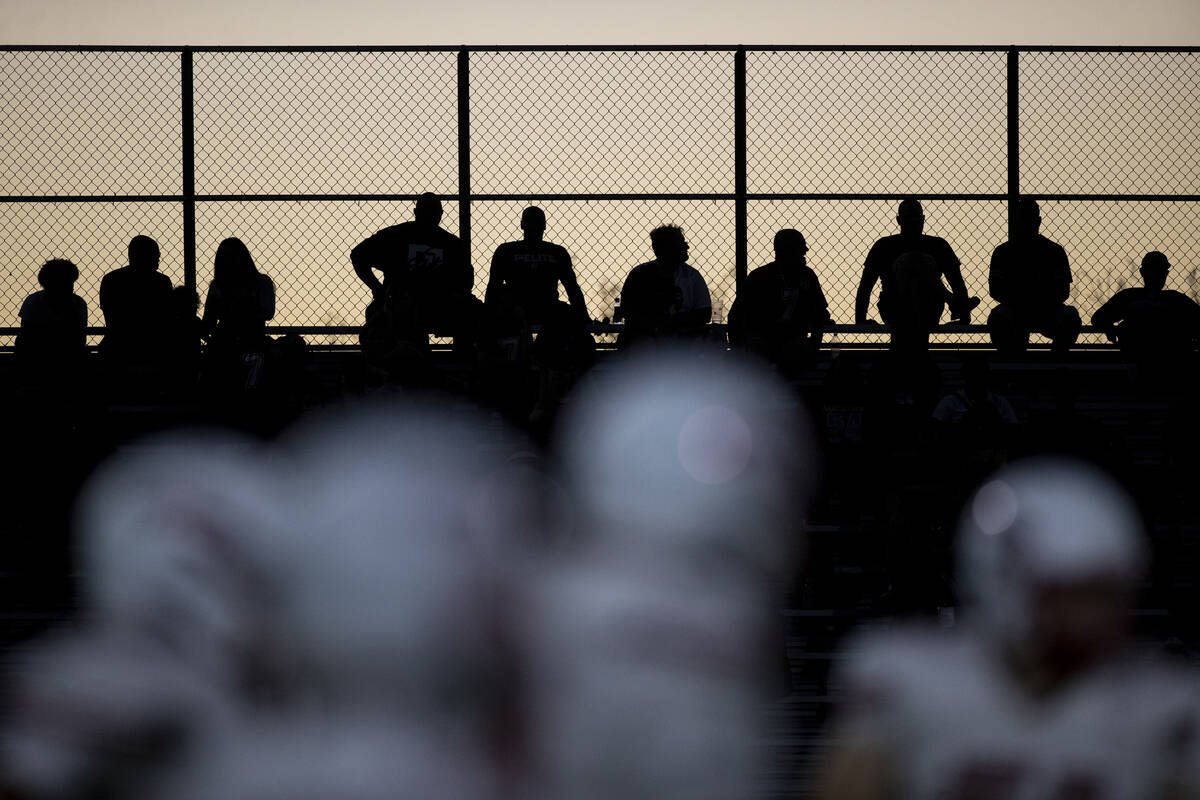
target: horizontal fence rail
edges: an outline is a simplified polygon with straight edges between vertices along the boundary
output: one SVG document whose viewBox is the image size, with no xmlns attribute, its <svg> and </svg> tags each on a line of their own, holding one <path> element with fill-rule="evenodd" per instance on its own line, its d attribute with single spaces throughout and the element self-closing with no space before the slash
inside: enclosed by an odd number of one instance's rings
<svg viewBox="0 0 1200 800">
<path fill-rule="evenodd" d="M 205 296 L 219 240 L 238 235 L 278 286 L 277 329 L 304 332 L 319 344 L 351 341 L 369 297 L 348 263 L 351 247 L 380 228 L 411 218 L 412 202 L 421 192 L 435 192 L 445 203 L 444 226 L 467 242 L 481 297 L 494 247 L 519 236 L 519 212 L 531 202 L 546 208 L 549 238 L 568 246 L 593 318 L 609 318 L 628 270 L 651 257 L 647 232 L 661 223 L 681 224 L 713 296 L 715 321 L 722 321 L 746 272 L 771 260 L 771 236 L 785 226 L 802 230 L 836 322 L 854 323 L 853 303 L 864 257 L 874 239 L 895 232 L 896 202 L 914 196 L 926 204 L 927 232 L 947 238 L 961 260 L 969 290 L 985 299 L 974 321 L 987 319 L 987 268 L 992 249 L 1008 237 L 1008 205 L 1019 193 L 1042 201 L 1043 233 L 1065 245 L 1073 265 L 1072 301 L 1086 318 L 1116 290 L 1139 283 L 1137 266 L 1146 251 L 1162 250 L 1174 266 L 1168 284 L 1196 298 L 1200 292 L 1200 48 L 989 46 L 713 46 L 231 47 L 0 46 L 0 141 L 7 159 L 0 167 L 0 336 L 12 334 L 41 262 L 61 256 L 76 261 L 92 327 L 103 326 L 97 291 L 102 274 L 124 264 L 127 240 L 142 233 L 160 241 L 163 272 Z M 950 328 L 942 338 L 973 343 L 980 333 Z"/>
</svg>

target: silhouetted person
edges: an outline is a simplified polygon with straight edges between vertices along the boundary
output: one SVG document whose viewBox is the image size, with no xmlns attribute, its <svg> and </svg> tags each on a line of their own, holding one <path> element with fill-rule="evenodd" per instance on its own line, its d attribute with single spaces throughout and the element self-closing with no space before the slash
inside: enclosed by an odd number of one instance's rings
<svg viewBox="0 0 1200 800">
<path fill-rule="evenodd" d="M 969 296 L 961 274 L 960 262 L 951 247 L 944 239 L 924 234 L 925 217 L 920 201 L 907 199 L 900 203 L 896 219 L 901 233 L 877 240 L 868 253 L 855 299 L 855 320 L 857 324 L 869 324 L 868 307 L 875 283 L 882 283 L 877 307 L 883 322 L 891 326 L 891 346 L 898 351 L 922 351 L 928 348 L 929 334 L 936 328 L 948 304 L 954 321 L 969 321 L 970 312 L 979 300 Z M 943 277 L 950 286 L 947 290 Z"/>
<path fill-rule="evenodd" d="M 775 260 L 749 273 L 730 311 L 728 326 L 731 344 L 744 347 L 774 363 L 785 367 L 811 364 L 819 348 L 825 327 L 831 320 L 827 302 L 816 274 L 806 263 L 807 244 L 802 234 L 793 228 L 777 231 L 773 241 Z"/>
<path fill-rule="evenodd" d="M 1120 291 L 1092 315 L 1092 324 L 1104 332 L 1110 340 L 1118 344 L 1122 352 L 1136 360 L 1159 359 L 1164 361 L 1194 351 L 1200 338 L 1200 305 L 1182 293 L 1164 288 L 1170 265 L 1166 255 L 1154 250 L 1143 258 L 1140 269 L 1144 284 L 1142 288 L 1130 288 Z"/>
<path fill-rule="evenodd" d="M 551 308 L 558 303 L 558 287 L 561 282 L 570 304 L 582 321 L 587 319 L 586 303 L 576 277 L 568 251 L 562 246 L 544 241 L 546 218 L 544 211 L 537 206 L 530 206 L 523 211 L 520 223 L 523 234 L 523 240 L 503 243 L 494 251 L 485 298 L 485 304 L 510 304 L 523 312 L 526 321 L 531 325 L 541 325 L 550 313 Z"/>
<path fill-rule="evenodd" d="M 202 328 L 209 341 L 206 371 L 216 386 L 226 389 L 253 388 L 261 371 L 265 348 L 265 323 L 274 317 L 276 300 L 274 283 L 268 276 L 258 271 L 247 247 L 239 238 L 227 238 L 220 243 L 215 255 L 213 276 L 205 303 Z"/>
<path fill-rule="evenodd" d="M 1062 247 L 1039 233 L 1041 218 L 1038 203 L 1029 197 L 1017 201 L 1013 214 L 1013 238 L 997 247 L 993 252 L 989 274 L 989 293 L 998 303 L 989 316 L 988 326 L 992 341 L 999 351 L 1010 353 L 1026 351 L 1031 331 L 1051 338 L 1055 352 L 1066 352 L 1076 341 L 1082 325 L 1078 310 L 1066 304 L 1072 279 L 1067 255 Z"/>
<path fill-rule="evenodd" d="M 169 313 L 166 321 L 164 349 L 171 381 L 182 394 L 194 388 L 198 377 L 201 351 L 200 346 L 204 330 L 202 320 L 196 315 L 199 308 L 199 297 L 196 291 L 186 286 L 177 286 L 171 290 Z"/>
<path fill-rule="evenodd" d="M 479 302 L 472 295 L 473 273 L 468 256 L 459 238 L 440 227 L 443 211 L 441 201 L 431 193 L 424 193 L 415 203 L 414 220 L 380 230 L 353 249 L 351 258 L 356 274 L 371 291 L 373 299 L 367 311 L 368 326 L 377 312 L 387 312 L 389 328 L 400 338 L 424 350 L 429 334 L 454 337 L 456 349 L 461 349 L 474 334 Z M 383 274 L 382 282 L 375 274 L 376 269 Z"/>
<path fill-rule="evenodd" d="M 634 267 L 625 281 L 621 298 L 626 323 L 619 342 L 622 348 L 644 340 L 666 337 L 701 338 L 711 320 L 712 312 L 710 292 L 701 274 L 687 263 L 689 247 L 681 227 L 666 224 L 651 231 L 650 236 L 655 259 Z"/>
<path fill-rule="evenodd" d="M 42 266 L 37 277 L 42 289 L 27 296 L 20 309 L 20 330 L 15 343 L 17 361 L 26 379 L 35 384 L 55 384 L 68 383 L 76 378 L 83 367 L 86 354 L 87 307 L 85 301 L 72 291 L 79 276 L 78 268 L 68 259 L 51 259 Z"/>
<path fill-rule="evenodd" d="M 133 364 L 153 364 L 159 360 L 165 325 L 170 313 L 172 285 L 170 279 L 159 271 L 160 251 L 157 241 L 147 236 L 136 236 L 128 244 L 128 265 L 107 273 L 101 281 L 99 299 L 106 326 L 105 336 L 101 344 L 101 352 L 110 364 L 123 367 Z"/>
</svg>

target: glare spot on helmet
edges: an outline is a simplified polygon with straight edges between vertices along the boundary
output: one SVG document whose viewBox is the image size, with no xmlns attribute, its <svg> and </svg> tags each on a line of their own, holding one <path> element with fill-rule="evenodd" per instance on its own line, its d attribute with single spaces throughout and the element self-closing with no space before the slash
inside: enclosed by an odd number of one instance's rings
<svg viewBox="0 0 1200 800">
<path fill-rule="evenodd" d="M 692 413 L 681 427 L 678 440 L 678 456 L 685 471 L 698 482 L 709 485 L 728 483 L 743 472 L 750 460 L 753 447 L 753 437 L 750 427 L 735 410 L 723 406 L 709 406 Z"/>
<path fill-rule="evenodd" d="M 998 479 L 982 486 L 977 493 L 972 504 L 972 512 L 975 522 L 984 534 L 995 535 L 1009 528 L 1016 519 L 1018 511 L 1018 500 L 1016 494 L 1008 484 Z"/>
</svg>

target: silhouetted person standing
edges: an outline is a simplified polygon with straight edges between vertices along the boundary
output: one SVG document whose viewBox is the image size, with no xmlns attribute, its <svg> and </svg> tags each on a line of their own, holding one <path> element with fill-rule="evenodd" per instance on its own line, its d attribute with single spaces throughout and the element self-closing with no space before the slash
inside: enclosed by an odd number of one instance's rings
<svg viewBox="0 0 1200 800">
<path fill-rule="evenodd" d="M 148 365 L 156 363 L 162 353 L 163 329 L 170 315 L 172 285 L 170 279 L 159 271 L 160 251 L 157 241 L 147 236 L 136 236 L 128 244 L 128 265 L 107 273 L 101 281 L 99 296 L 100 306 L 105 318 L 106 332 L 100 348 L 107 362 L 122 367 L 137 364 Z"/>
<path fill-rule="evenodd" d="M 1092 324 L 1103 331 L 1110 340 L 1118 344 L 1123 353 L 1138 360 L 1159 356 L 1164 360 L 1195 350 L 1200 338 L 1200 305 L 1182 293 L 1164 288 L 1170 265 L 1166 255 L 1153 250 L 1143 258 L 1140 269 L 1144 287 L 1121 290 L 1092 315 Z"/>
<path fill-rule="evenodd" d="M 1077 340 L 1082 324 L 1078 311 L 1065 303 L 1069 297 L 1072 278 L 1067 255 L 1063 247 L 1040 234 L 1041 215 L 1037 202 L 1030 198 L 1020 198 L 1013 212 L 1013 238 L 997 247 L 993 252 L 989 274 L 989 293 L 998 303 L 989 316 L 988 326 L 993 344 L 1004 353 L 1022 352 L 1027 350 L 1030 332 L 1037 332 L 1051 339 L 1055 352 L 1066 352 Z"/>
<path fill-rule="evenodd" d="M 744 347 L 776 364 L 787 367 L 811 363 L 821 343 L 824 328 L 831 320 L 827 302 L 816 273 L 807 266 L 806 256 L 808 249 L 803 235 L 794 228 L 777 231 L 773 241 L 775 260 L 749 273 L 730 311 L 728 323 L 731 344 Z"/>
<path fill-rule="evenodd" d="M 424 348 L 429 334 L 454 337 L 456 349 L 467 343 L 459 340 L 472 337 L 478 309 L 478 301 L 471 295 L 474 274 L 460 238 L 439 227 L 444 212 L 440 201 L 433 193 L 424 193 L 416 202 L 413 220 L 383 229 L 356 246 L 350 254 L 357 275 L 372 292 L 373 300 L 367 311 L 368 326 L 376 313 L 385 312 L 397 337 Z M 375 274 L 376 269 L 383 274 L 382 282 Z"/>
<path fill-rule="evenodd" d="M 655 259 L 634 267 L 625 281 L 621 297 L 625 320 L 625 327 L 618 344 L 623 347 L 649 339 L 664 337 L 701 338 L 712 318 L 711 296 L 701 273 L 687 263 L 689 248 L 681 228 L 672 224 L 652 229 L 650 236 Z"/>
<path fill-rule="evenodd" d="M 38 281 L 42 289 L 29 295 L 24 301 L 19 311 L 20 329 L 15 345 L 17 361 L 27 381 L 41 385 L 69 383 L 78 377 L 83 367 L 86 350 L 87 307 L 85 301 L 72 291 L 79 276 L 78 268 L 69 260 L 53 259 L 46 262 L 38 272 Z"/>
<path fill-rule="evenodd" d="M 569 253 L 564 247 L 544 240 L 546 217 L 542 208 L 531 206 L 523 211 L 521 218 L 522 240 L 503 243 L 494 251 L 485 298 L 486 305 L 510 305 L 521 310 L 529 325 L 543 325 L 558 300 L 558 286 L 562 285 L 571 307 L 582 321 L 587 319 L 586 303 L 578 283 Z"/>
<path fill-rule="evenodd" d="M 868 310 L 871 294 L 877 281 L 881 284 L 878 308 L 883 321 L 891 327 L 892 347 L 900 352 L 923 351 L 928 348 L 929 335 L 936 328 L 947 305 L 955 321 L 969 321 L 970 311 L 979 301 L 969 296 L 961 274 L 960 261 L 949 244 L 942 238 L 924 234 L 925 217 L 920 201 L 908 198 L 900 203 L 896 220 L 900 228 L 900 234 L 884 237 L 875 242 L 867 256 L 855 300 L 855 320 L 857 324 L 869 324 Z"/>
<path fill-rule="evenodd" d="M 254 389 L 262 368 L 265 350 L 265 323 L 274 317 L 276 300 L 274 284 L 270 277 L 258 271 L 247 247 L 239 238 L 227 238 L 221 242 L 215 254 L 213 277 L 205 303 L 201 327 L 209 341 L 206 372 L 211 384 L 222 389 Z"/>
</svg>

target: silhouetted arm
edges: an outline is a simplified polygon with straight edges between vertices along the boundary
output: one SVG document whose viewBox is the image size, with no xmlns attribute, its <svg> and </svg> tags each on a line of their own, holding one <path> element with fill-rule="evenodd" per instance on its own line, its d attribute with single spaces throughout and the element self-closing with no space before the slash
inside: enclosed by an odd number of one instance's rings
<svg viewBox="0 0 1200 800">
<path fill-rule="evenodd" d="M 812 346 L 818 347 L 822 341 L 824 329 L 832 320 L 827 301 L 820 283 L 814 272 L 813 277 L 815 294 L 814 298 L 813 311 L 810 334 L 810 342 Z"/>
<path fill-rule="evenodd" d="M 99 292 L 99 304 L 107 326 L 113 323 L 109 317 L 112 306 L 111 295 L 111 283 L 108 275 L 105 275 L 101 281 Z"/>
<path fill-rule="evenodd" d="M 383 283 L 375 276 L 374 271 L 378 263 L 378 238 L 380 234 L 378 233 L 354 247 L 351 253 L 351 260 L 356 274 L 359 278 L 370 290 L 375 297 L 379 296 L 383 289 Z"/>
<path fill-rule="evenodd" d="M 1056 245 L 1055 249 L 1054 262 L 1050 267 L 1053 271 L 1054 281 L 1053 286 L 1054 290 L 1053 301 L 1056 305 L 1064 303 L 1069 299 L 1072 280 L 1068 258 L 1064 248 Z"/>
<path fill-rule="evenodd" d="M 963 301 L 967 298 L 968 292 L 961 271 L 961 262 L 948 243 L 943 241 L 944 251 L 941 259 L 942 263 L 942 271 L 953 296 L 956 300 Z"/>
<path fill-rule="evenodd" d="M 878 273 L 871 265 L 869 256 L 864 268 L 856 294 L 855 303 L 855 324 L 863 324 L 873 321 L 868 319 L 868 308 L 872 292 L 879 279 Z"/>
<path fill-rule="evenodd" d="M 210 284 L 208 292 L 206 296 L 203 313 L 201 321 L 201 328 L 202 336 L 207 339 L 213 332 L 219 320 L 219 307 L 220 303 L 219 298 L 220 291 Z"/>
<path fill-rule="evenodd" d="M 1011 304 L 1013 300 L 1013 293 L 1009 278 L 1006 251 L 1003 245 L 994 248 L 989 265 L 989 295 L 1000 304 Z"/>
<path fill-rule="evenodd" d="M 488 283 L 486 287 L 484 300 L 485 304 L 492 304 L 497 301 L 497 297 L 496 293 L 502 288 L 504 282 L 502 258 L 503 245 L 495 249 L 490 263 Z"/>
<path fill-rule="evenodd" d="M 579 285 L 569 254 L 565 254 L 565 262 L 560 279 L 567 296 L 570 305 L 582 319 L 587 320 L 588 316 L 585 298 Z"/>
<path fill-rule="evenodd" d="M 273 281 L 268 275 L 261 275 L 260 280 L 260 289 L 258 298 L 264 322 L 270 320 L 275 316 L 276 308 L 276 289 Z"/>
<path fill-rule="evenodd" d="M 1119 292 L 1102 305 L 1091 317 L 1091 324 L 1095 327 L 1101 329 L 1111 341 L 1116 341 L 1116 326 L 1126 315 L 1124 292 Z"/>
</svg>

